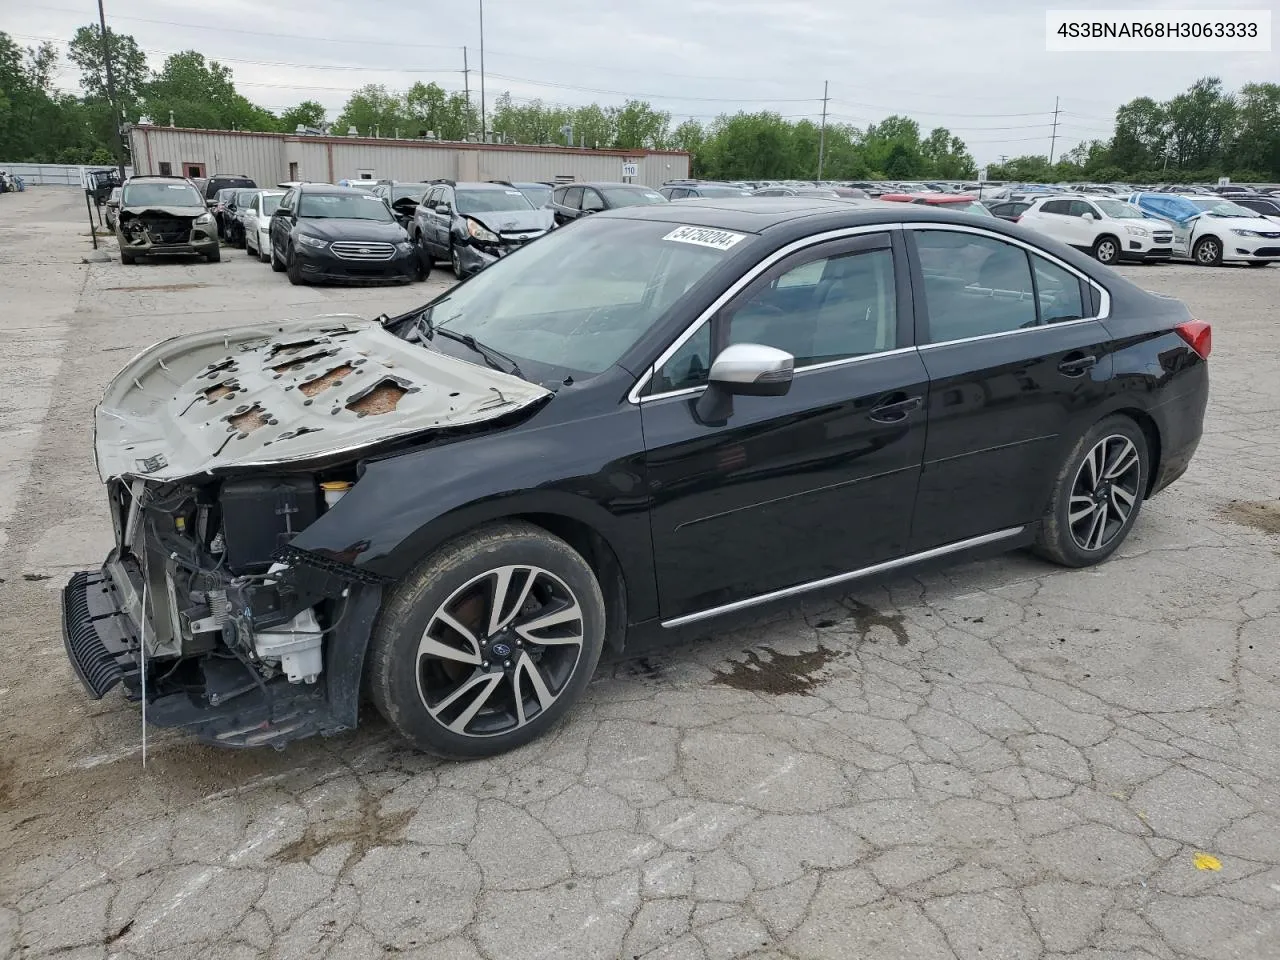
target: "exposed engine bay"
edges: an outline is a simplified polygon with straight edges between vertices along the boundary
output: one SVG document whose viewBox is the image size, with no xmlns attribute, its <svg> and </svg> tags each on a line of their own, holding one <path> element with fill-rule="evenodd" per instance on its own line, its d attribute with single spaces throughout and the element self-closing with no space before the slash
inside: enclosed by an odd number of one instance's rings
<svg viewBox="0 0 1280 960">
<path fill-rule="evenodd" d="M 235 746 L 276 745 L 315 733 L 335 733 L 355 726 L 364 653 L 385 580 L 356 562 L 368 545 L 361 527 L 347 528 L 339 505 L 359 481 L 371 456 L 384 457 L 519 416 L 550 395 L 546 389 L 501 372 L 429 351 L 359 317 L 332 317 L 201 333 L 159 343 L 132 360 L 108 387 L 96 414 L 96 458 L 107 491 L 116 544 L 100 570 L 75 573 L 63 594 L 64 638 L 73 667 L 94 698 L 122 683 L 129 698 L 144 701 L 151 724 L 185 727 L 206 741 Z M 331 518 L 335 546 L 316 553 L 291 546 L 295 536 Z"/>
<path fill-rule="evenodd" d="M 197 214 L 189 217 L 178 217 L 160 213 L 136 213 L 122 212 L 119 218 L 120 227 L 125 239 L 132 245 L 184 245 L 188 243 Z"/>
</svg>

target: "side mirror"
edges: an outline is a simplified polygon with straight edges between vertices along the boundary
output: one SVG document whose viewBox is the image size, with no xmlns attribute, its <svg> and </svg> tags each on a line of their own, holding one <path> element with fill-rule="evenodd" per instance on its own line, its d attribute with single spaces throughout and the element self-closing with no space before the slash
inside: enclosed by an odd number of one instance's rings
<svg viewBox="0 0 1280 960">
<path fill-rule="evenodd" d="M 715 425 L 724 424 L 733 413 L 733 396 L 782 396 L 789 392 L 794 376 L 794 357 L 786 351 L 760 344 L 743 343 L 728 346 L 718 354 L 709 371 L 708 386 L 695 405 L 695 413 L 703 424 Z"/>
<path fill-rule="evenodd" d="M 446 204 L 437 204 L 434 208 L 435 212 L 439 214 L 447 215 L 451 213 L 450 207 Z"/>
<path fill-rule="evenodd" d="M 1087 212 L 1082 215 L 1083 219 L 1090 221 L 1096 220 L 1095 215 L 1091 212 Z"/>
</svg>

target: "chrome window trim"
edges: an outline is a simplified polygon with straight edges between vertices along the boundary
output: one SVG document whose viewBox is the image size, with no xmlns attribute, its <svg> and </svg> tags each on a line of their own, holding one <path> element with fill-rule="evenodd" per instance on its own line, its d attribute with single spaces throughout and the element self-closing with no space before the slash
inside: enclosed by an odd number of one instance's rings
<svg viewBox="0 0 1280 960">
<path fill-rule="evenodd" d="M 729 603 L 662 621 L 663 628 L 674 628 L 731 613 L 776 600 L 890 571 L 922 561 L 1012 538 L 1023 532 L 1026 526 L 1017 526 L 966 539 L 844 573 L 772 591 Z"/>
<path fill-rule="evenodd" d="M 812 372 L 826 370 L 874 359 L 917 352 L 917 347 L 911 346 L 864 354 L 794 368 L 793 376 L 798 377 Z M 706 390 L 707 383 L 693 386 L 641 398 L 642 404 L 658 400 L 665 400 L 698 394 Z"/>
<path fill-rule="evenodd" d="M 1090 277 L 1052 253 L 1028 241 L 969 225 L 920 222 L 902 223 L 904 230 L 940 230 L 976 234 L 984 237 L 1018 246 L 1051 262 L 1072 274 L 1098 291 L 1100 298 L 1099 309 L 1096 315 L 1075 320 L 1049 324 L 1013 331 L 1008 331 L 934 344 L 919 345 L 921 349 L 931 346 L 976 340 L 1022 332 L 1031 332 L 1059 327 L 1069 323 L 1104 320 L 1110 315 L 1111 297 L 1106 288 Z"/>
<path fill-rule="evenodd" d="M 902 224 L 889 223 L 842 228 L 803 238 L 781 248 L 756 264 L 740 277 L 705 310 L 674 340 L 644 372 L 627 394 L 627 401 L 638 406 L 641 402 L 705 389 L 703 385 L 641 397 L 641 392 L 660 368 L 703 324 L 711 319 L 725 304 L 759 276 L 785 257 L 820 243 L 873 233 L 888 233 L 902 229 Z"/>
<path fill-rule="evenodd" d="M 706 389 L 704 384 L 642 397 L 641 393 L 660 367 L 706 322 L 734 296 L 781 259 L 815 244 L 865 234 L 898 230 L 943 230 L 973 234 L 1018 246 L 1064 269 L 1099 293 L 1099 310 L 1094 316 L 1033 327 L 895 349 L 797 368 L 796 376 L 811 370 L 828 368 L 892 354 L 986 340 L 1014 335 L 1039 332 L 1071 325 L 1105 320 L 1110 314 L 1111 296 L 1104 286 L 1052 253 L 1030 242 L 975 226 L 935 222 L 907 222 L 901 223 L 866 225 L 826 232 L 796 241 L 776 251 L 737 280 L 683 331 L 644 372 L 627 395 L 628 402 L 638 405 L 653 400 L 692 395 Z"/>
</svg>

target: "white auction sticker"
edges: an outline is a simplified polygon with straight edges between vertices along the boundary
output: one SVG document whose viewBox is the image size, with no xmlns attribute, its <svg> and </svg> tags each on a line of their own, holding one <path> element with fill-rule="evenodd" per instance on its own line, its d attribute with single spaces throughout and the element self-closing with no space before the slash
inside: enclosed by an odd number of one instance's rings
<svg viewBox="0 0 1280 960">
<path fill-rule="evenodd" d="M 1184 9 L 1158 10 L 1104 9 L 1100 10 L 1050 10 L 1046 12 L 1046 50 L 1050 52 L 1118 52 L 1141 51 L 1185 52 L 1268 52 L 1272 50 L 1272 11 L 1268 9 L 1204 10 Z"/>
<path fill-rule="evenodd" d="M 745 235 L 719 229 L 689 226 L 681 226 L 664 236 L 664 240 L 700 245 L 726 251 L 744 239 Z"/>
</svg>

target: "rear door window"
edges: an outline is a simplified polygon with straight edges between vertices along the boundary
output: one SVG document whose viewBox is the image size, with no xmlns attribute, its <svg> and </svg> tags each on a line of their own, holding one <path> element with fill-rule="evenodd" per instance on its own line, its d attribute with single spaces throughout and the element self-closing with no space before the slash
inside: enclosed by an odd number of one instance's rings
<svg viewBox="0 0 1280 960">
<path fill-rule="evenodd" d="M 928 318 L 925 343 L 940 343 L 1008 332 L 1037 325 L 1039 320 L 1033 281 L 1027 253 L 1023 248 L 986 236 L 957 231 L 912 230 L 918 257 Z"/>
</svg>

